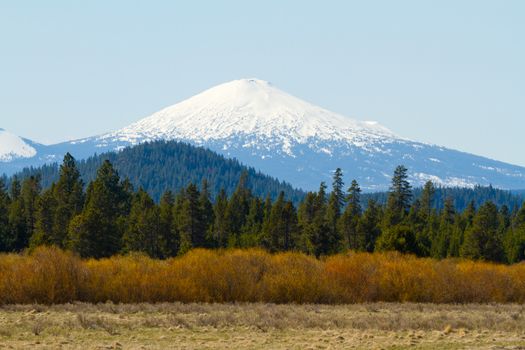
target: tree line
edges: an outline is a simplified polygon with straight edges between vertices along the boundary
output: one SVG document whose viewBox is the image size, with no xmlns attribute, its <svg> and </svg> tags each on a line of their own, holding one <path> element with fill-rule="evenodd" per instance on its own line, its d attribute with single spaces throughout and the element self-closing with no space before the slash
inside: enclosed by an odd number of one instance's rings
<svg viewBox="0 0 525 350">
<path fill-rule="evenodd" d="M 59 171 L 59 179 L 43 191 L 37 174 L 20 181 L 13 177 L 9 190 L 0 180 L 0 252 L 16 252 L 43 245 L 50 245 L 73 251 L 83 257 L 99 258 L 132 252 L 142 252 L 154 258 L 166 258 L 183 254 L 194 248 L 231 248 L 260 247 L 272 252 L 297 251 L 321 257 L 349 250 L 368 252 L 381 251 L 395 251 L 436 258 L 458 257 L 512 263 L 525 259 L 525 205 L 511 210 L 505 205 L 499 207 L 489 200 L 477 208 L 472 201 L 463 212 L 455 209 L 452 198 L 447 198 L 442 209 L 435 209 L 433 204 L 436 188 L 428 181 L 419 196 L 415 199 L 404 165 L 395 168 L 386 204 L 380 204 L 371 199 L 364 206 L 361 200 L 361 189 L 355 179 L 346 189 L 341 169 L 334 171 L 331 189 L 323 182 L 317 191 L 308 193 L 297 206 L 281 192 L 276 199 L 254 195 L 247 185 L 248 177 L 246 172 L 241 175 L 236 188 L 230 196 L 223 188 L 212 198 L 208 182 L 204 179 L 200 185 L 191 183 L 176 194 L 166 190 L 157 204 L 143 188 L 135 190 L 128 179 L 122 179 L 109 160 L 103 162 L 93 180 L 85 187 L 73 156 L 67 153 Z"/>
</svg>

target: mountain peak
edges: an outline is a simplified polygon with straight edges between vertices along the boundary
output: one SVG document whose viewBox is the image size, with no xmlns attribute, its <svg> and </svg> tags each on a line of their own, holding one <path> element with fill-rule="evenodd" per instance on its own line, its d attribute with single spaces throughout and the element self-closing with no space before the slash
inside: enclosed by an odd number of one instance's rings
<svg viewBox="0 0 525 350">
<path fill-rule="evenodd" d="M 100 139 L 126 141 L 137 143 L 147 140 L 166 139 L 176 139 L 199 143 L 213 141 L 231 143 L 232 137 L 242 138 L 241 142 L 245 145 L 251 145 L 259 143 L 261 147 L 274 150 L 280 150 L 290 155 L 292 146 L 298 144 L 305 145 L 312 141 L 342 141 L 361 145 L 397 137 L 391 132 L 377 123 L 363 122 L 351 119 L 306 102 L 279 89 L 270 83 L 260 79 L 250 78 L 230 81 L 213 87 L 186 100 L 162 110 L 127 127 L 110 134 L 103 135 Z"/>
<path fill-rule="evenodd" d="M 334 170 L 340 166 L 349 179 L 356 179 L 364 190 L 384 190 L 389 187 L 392 173 L 396 166 L 403 163 L 410 171 L 410 179 L 415 186 L 421 186 L 430 180 L 437 185 L 471 187 L 477 184 L 516 189 L 525 188 L 525 168 L 433 145 L 410 141 L 397 136 L 376 122 L 354 120 L 304 101 L 281 90 L 265 80 L 249 78 L 231 81 L 213 87 L 177 104 L 166 108 L 115 132 L 54 145 L 44 146 L 2 131 L 0 135 L 0 172 L 11 173 L 27 166 L 59 161 L 65 152 L 69 152 L 79 159 L 84 159 L 96 153 L 118 150 L 144 142 L 159 140 L 176 140 L 208 148 L 230 158 L 235 158 L 244 164 L 308 190 L 316 189 L 320 181 L 330 182 Z"/>
</svg>

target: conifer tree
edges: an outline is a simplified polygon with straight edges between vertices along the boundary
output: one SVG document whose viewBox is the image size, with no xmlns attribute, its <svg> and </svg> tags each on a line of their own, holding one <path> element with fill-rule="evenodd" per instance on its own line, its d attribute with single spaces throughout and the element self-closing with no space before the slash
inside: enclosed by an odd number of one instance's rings
<svg viewBox="0 0 525 350">
<path fill-rule="evenodd" d="M 38 202 L 41 189 L 39 176 L 32 176 L 23 180 L 19 193 L 17 188 L 13 189 L 15 199 L 12 204 L 10 209 L 9 218 L 11 229 L 11 236 L 12 240 L 11 245 L 11 249 L 15 251 L 21 251 L 28 246 L 29 241 L 35 230 L 36 224 L 36 215 L 38 206 Z"/>
<path fill-rule="evenodd" d="M 347 205 L 341 217 L 339 227 L 346 241 L 346 247 L 355 250 L 365 250 L 365 240 L 364 235 L 361 235 L 362 231 L 358 230 L 359 222 L 361 217 L 362 211 L 360 200 L 361 190 L 356 180 L 353 180 L 349 189 L 346 201 Z"/>
<path fill-rule="evenodd" d="M 230 246 L 236 246 L 240 234 L 245 223 L 246 217 L 249 211 L 249 206 L 251 198 L 251 193 L 247 186 L 247 173 L 243 172 L 239 180 L 237 188 L 230 198 L 228 204 L 226 216 L 230 226 L 229 231 L 230 238 L 229 243 Z"/>
<path fill-rule="evenodd" d="M 387 205 L 385 213 L 386 225 L 391 226 L 399 224 L 407 214 L 410 207 L 410 203 L 412 196 L 411 186 L 408 180 L 407 169 L 401 165 L 396 167 L 392 181 L 388 197 Z"/>
<path fill-rule="evenodd" d="M 326 185 L 322 182 L 316 195 L 315 200 L 315 212 L 312 227 L 312 238 L 315 248 L 315 255 L 318 256 L 330 254 L 333 250 L 333 237 L 330 231 L 330 224 L 327 219 L 327 212 Z"/>
<path fill-rule="evenodd" d="M 6 245 L 7 251 L 19 251 L 25 247 L 26 240 L 30 239 L 27 234 L 27 223 L 25 219 L 25 213 L 23 200 L 21 197 L 21 184 L 16 175 L 12 180 L 10 188 L 10 205 L 8 214 L 9 228 L 9 233 L 8 238 L 5 243 Z"/>
<path fill-rule="evenodd" d="M 339 210 L 339 214 L 346 203 L 344 189 L 343 174 L 341 168 L 337 168 L 334 173 L 333 175 L 332 182 L 332 193 L 337 200 L 337 207 Z"/>
<path fill-rule="evenodd" d="M 515 263 L 520 261 L 525 260 L 525 201 L 521 207 L 514 216 L 511 221 L 509 226 L 506 230 L 504 238 L 504 247 L 505 251 L 506 259 L 508 263 Z"/>
<path fill-rule="evenodd" d="M 163 258 L 167 256 L 166 242 L 162 234 L 161 229 L 160 211 L 151 198 L 141 187 L 133 198 L 129 215 L 127 221 L 127 226 L 123 236 L 123 252 L 143 252 L 154 258 Z"/>
<path fill-rule="evenodd" d="M 166 251 L 166 256 L 169 257 L 176 256 L 178 252 L 179 246 L 179 241 L 178 232 L 174 225 L 174 217 L 173 213 L 174 203 L 174 197 L 172 191 L 166 191 L 162 196 L 159 205 L 160 234 L 161 238 L 165 243 Z"/>
<path fill-rule="evenodd" d="M 495 204 L 489 201 L 482 205 L 474 217 L 472 226 L 466 231 L 464 241 L 461 247 L 461 256 L 466 258 L 475 259 L 479 259 L 495 261 L 503 261 L 503 248 L 502 237 L 499 229 L 498 210 Z"/>
<path fill-rule="evenodd" d="M 83 185 L 75 160 L 69 152 L 65 154 L 62 165 L 60 167 L 59 178 L 53 192 L 56 207 L 54 210 L 50 208 L 43 209 L 54 213 L 51 237 L 51 242 L 61 247 L 65 247 L 67 239 L 68 226 L 72 217 L 80 213 L 82 209 L 84 200 Z"/>
<path fill-rule="evenodd" d="M 44 191 L 38 201 L 36 217 L 36 224 L 35 231 L 30 238 L 29 247 L 34 248 L 40 245 L 48 245 L 55 244 L 53 232 L 55 220 L 55 213 L 57 205 L 55 194 L 55 184 L 53 184 L 51 188 Z M 69 224 L 68 220 L 67 224 Z"/>
<path fill-rule="evenodd" d="M 205 178 L 202 182 L 200 194 L 199 198 L 199 202 L 201 213 L 202 227 L 204 236 L 202 242 L 203 246 L 212 247 L 212 242 L 208 241 L 209 233 L 212 229 L 213 224 L 214 220 L 214 215 L 213 206 L 211 200 L 211 196 L 208 183 Z"/>
<path fill-rule="evenodd" d="M 205 245 L 206 230 L 203 218 L 202 209 L 200 201 L 200 193 L 195 184 L 190 183 L 184 192 L 184 197 L 181 209 L 180 207 L 178 231 L 180 232 L 181 242 L 181 247 L 182 253 L 185 253 L 188 249 L 198 247 L 204 247 Z"/>
<path fill-rule="evenodd" d="M 303 200 L 300 204 L 298 210 L 298 224 L 300 233 L 297 242 L 297 249 L 308 254 L 315 254 L 315 249 L 314 242 L 316 239 L 316 233 L 314 221 L 316 217 L 317 211 L 316 203 L 317 199 L 316 193 L 312 192 L 308 192 Z"/>
<path fill-rule="evenodd" d="M 435 258 L 444 258 L 453 254 L 457 254 L 454 252 L 459 248 L 457 248 L 461 243 L 457 241 L 459 237 L 455 236 L 455 216 L 456 214 L 452 199 L 450 197 L 445 200 L 444 207 L 441 211 L 439 221 L 439 225 L 438 234 L 433 238 L 431 248 L 431 256 Z"/>
<path fill-rule="evenodd" d="M 472 226 L 474 218 L 476 214 L 476 207 L 474 201 L 470 201 L 467 206 L 463 212 L 462 216 L 463 222 L 463 229 L 465 230 L 471 226 Z"/>
<path fill-rule="evenodd" d="M 21 193 L 21 197 L 23 201 L 24 205 L 24 212 L 26 221 L 27 229 L 27 237 L 29 238 L 34 232 L 36 224 L 36 219 L 37 205 L 39 197 L 41 190 L 40 179 L 40 175 L 32 176 L 26 179 L 22 182 Z"/>
<path fill-rule="evenodd" d="M 400 224 L 388 227 L 383 230 L 376 243 L 376 249 L 379 251 L 398 251 L 402 253 L 415 253 L 417 250 L 417 244 L 415 234 L 409 226 Z"/>
<path fill-rule="evenodd" d="M 177 254 L 182 255 L 188 252 L 192 247 L 191 237 L 191 233 L 189 233 L 187 228 L 189 220 L 188 208 L 187 207 L 186 190 L 183 188 L 176 194 L 173 209 L 173 222 L 172 229 L 176 234 L 178 238 Z"/>
<path fill-rule="evenodd" d="M 337 168 L 333 175 L 332 190 L 330 194 L 326 211 L 326 219 L 328 226 L 328 230 L 326 234 L 325 244 L 326 243 L 327 254 L 333 254 L 341 250 L 342 239 L 338 225 L 342 212 L 342 210 L 345 204 L 345 196 L 343 190 L 344 184 L 342 178 L 342 172 L 340 168 Z"/>
<path fill-rule="evenodd" d="M 4 252 L 8 251 L 10 247 L 11 241 L 9 222 L 9 210 L 11 203 L 5 184 L 4 179 L 0 178 L 0 252 Z"/>
<path fill-rule="evenodd" d="M 364 250 L 368 252 L 373 252 L 375 249 L 375 244 L 378 238 L 381 234 L 381 230 L 380 225 L 382 218 L 382 213 L 381 208 L 374 200 L 370 199 L 360 221 L 357 229 L 361 236 L 364 237 Z"/>
<path fill-rule="evenodd" d="M 432 213 L 433 209 L 434 202 L 434 198 L 436 190 L 434 185 L 431 181 L 427 181 L 424 186 L 422 192 L 420 201 L 421 205 L 420 216 L 421 214 L 423 222 L 428 220 Z"/>
<path fill-rule="evenodd" d="M 261 241 L 263 247 L 272 252 L 278 251 L 281 245 L 282 236 L 283 232 L 282 223 L 283 211 L 285 202 L 284 199 L 284 194 L 285 193 L 281 192 L 276 201 L 272 203 L 271 210 L 268 222 L 263 233 Z"/>
<path fill-rule="evenodd" d="M 11 201 L 15 201 L 20 198 L 19 197 L 21 192 L 21 185 L 20 181 L 16 175 L 14 175 L 11 181 L 10 187 L 10 191 L 9 193 Z"/>
<path fill-rule="evenodd" d="M 283 234 L 283 241 L 282 250 L 292 250 L 296 244 L 298 232 L 298 228 L 297 213 L 295 207 L 291 201 L 286 201 L 283 210 L 282 220 Z"/>
<path fill-rule="evenodd" d="M 259 244 L 260 236 L 261 235 L 264 218 L 264 205 L 261 200 L 261 199 L 257 197 L 253 197 L 250 203 L 249 211 L 247 216 L 245 225 L 243 226 L 239 244 L 242 247 L 254 247 Z"/>
<path fill-rule="evenodd" d="M 295 210 L 292 203 L 284 200 L 284 192 L 281 192 L 277 200 L 272 205 L 269 223 L 263 235 L 262 243 L 267 249 L 273 252 L 291 249 L 297 233 L 297 218 Z"/>
<path fill-rule="evenodd" d="M 127 195 L 120 181 L 118 174 L 110 162 L 106 160 L 98 170 L 96 179 L 89 185 L 86 197 L 86 203 L 83 211 L 72 220 L 69 226 L 68 239 L 70 247 L 84 257 L 93 257 L 98 258 L 110 256 L 120 251 L 122 234 L 123 222 L 122 218 L 125 216 L 127 208 Z"/>
<path fill-rule="evenodd" d="M 228 205 L 228 200 L 227 195 L 224 189 L 221 189 L 218 194 L 215 200 L 215 203 L 213 208 L 214 212 L 214 220 L 212 232 L 212 238 L 213 246 L 219 248 L 225 248 L 228 243 L 230 222 L 229 224 L 227 215 Z"/>
<path fill-rule="evenodd" d="M 510 227 L 511 223 L 511 214 L 509 209 L 507 205 L 502 205 L 499 211 L 499 213 L 498 218 L 500 223 L 500 227 L 499 229 L 501 233 L 503 233 Z"/>
</svg>

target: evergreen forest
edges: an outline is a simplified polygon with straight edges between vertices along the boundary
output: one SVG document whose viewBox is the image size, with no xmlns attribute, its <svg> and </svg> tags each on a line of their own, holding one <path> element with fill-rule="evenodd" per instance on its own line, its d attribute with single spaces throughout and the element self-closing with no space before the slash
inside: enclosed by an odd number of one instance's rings
<svg viewBox="0 0 525 350">
<path fill-rule="evenodd" d="M 38 172 L 20 180 L 16 177 L 11 179 L 9 188 L 0 180 L 0 252 L 18 252 L 44 245 L 72 251 L 82 257 L 102 258 L 118 254 L 141 252 L 153 258 L 166 258 L 184 254 L 194 248 L 262 248 L 270 252 L 296 251 L 319 257 L 347 251 L 375 252 L 396 251 L 421 257 L 446 258 L 454 257 L 508 263 L 514 263 L 525 259 L 525 206 L 499 206 L 490 200 L 478 205 L 472 200 L 463 210 L 457 209 L 451 196 L 445 199 L 441 209 L 436 209 L 436 187 L 429 181 L 416 195 L 408 180 L 407 169 L 401 165 L 395 169 L 385 203 L 369 198 L 364 204 L 360 186 L 355 180 L 346 186 L 341 169 L 337 169 L 330 184 L 321 183 L 317 191 L 306 193 L 298 203 L 282 189 L 275 198 L 270 194 L 263 196 L 248 187 L 255 173 L 245 170 L 240 172 L 236 187 L 230 192 L 225 187 L 213 192 L 206 177 L 199 183 L 191 182 L 177 192 L 165 191 L 157 202 L 142 186 L 136 187 L 127 177 L 121 177 L 109 158 L 103 161 L 90 181 L 85 183 L 75 159 L 67 153 L 58 170 L 57 180 L 44 189 Z"/>
</svg>

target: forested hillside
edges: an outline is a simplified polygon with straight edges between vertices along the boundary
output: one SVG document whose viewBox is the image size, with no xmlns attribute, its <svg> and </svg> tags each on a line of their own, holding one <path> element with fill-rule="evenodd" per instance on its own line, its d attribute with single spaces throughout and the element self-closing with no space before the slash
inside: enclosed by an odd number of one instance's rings
<svg viewBox="0 0 525 350">
<path fill-rule="evenodd" d="M 359 184 L 354 180 L 347 188 L 340 168 L 334 172 L 331 190 L 322 182 L 317 192 L 308 192 L 297 207 L 282 191 L 274 201 L 270 195 L 258 196 L 246 185 L 250 182 L 249 172 L 243 172 L 231 196 L 222 189 L 213 197 L 206 179 L 201 184 L 191 183 L 177 192 L 165 191 L 158 205 L 143 188 L 134 188 L 128 180 L 121 178 L 109 160 L 104 160 L 95 178 L 85 187 L 73 157 L 67 154 L 60 168 L 58 181 L 43 191 L 38 176 L 30 176 L 19 182 L 15 177 L 9 191 L 0 181 L 0 251 L 18 251 L 43 245 L 52 245 L 71 250 L 83 257 L 106 257 L 121 253 L 142 252 L 156 258 L 164 258 L 183 254 L 194 248 L 236 248 L 259 247 L 271 252 L 288 251 L 299 251 L 319 257 L 335 254 L 348 250 L 372 252 L 379 251 L 397 251 L 424 257 L 444 258 L 456 257 L 514 263 L 525 259 L 525 206 L 510 208 L 505 205 L 499 207 L 489 200 L 477 207 L 473 201 L 462 211 L 456 209 L 451 198 L 446 199 L 442 210 L 434 209 L 436 188 L 428 181 L 418 197 L 414 197 L 405 166 L 398 166 L 394 173 L 386 204 L 382 205 L 371 199 L 363 206 Z"/>
<path fill-rule="evenodd" d="M 211 151 L 184 143 L 172 141 L 157 141 L 126 148 L 119 152 L 110 152 L 94 156 L 84 160 L 78 161 L 78 169 L 84 182 L 88 183 L 96 177 L 97 170 L 105 160 L 109 160 L 122 178 L 127 178 L 135 188 L 142 188 L 150 194 L 154 200 L 158 202 L 164 192 L 168 190 L 176 192 L 191 183 L 200 184 L 205 178 L 208 182 L 210 194 L 214 196 L 223 188 L 229 196 L 234 191 L 242 173 L 247 172 L 248 178 L 247 187 L 255 194 L 261 196 L 269 194 L 274 200 L 283 190 L 287 197 L 297 203 L 305 195 L 302 191 L 294 189 L 291 185 L 244 166 L 234 159 L 228 159 Z M 36 168 L 28 168 L 16 175 L 20 180 L 39 174 L 41 187 L 46 188 L 59 179 L 59 167 L 57 163 Z"/>
</svg>

